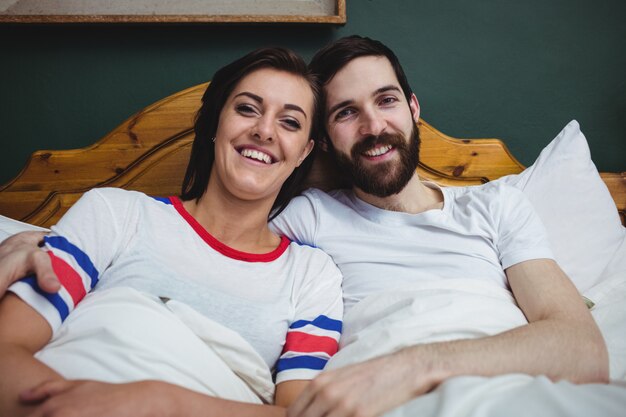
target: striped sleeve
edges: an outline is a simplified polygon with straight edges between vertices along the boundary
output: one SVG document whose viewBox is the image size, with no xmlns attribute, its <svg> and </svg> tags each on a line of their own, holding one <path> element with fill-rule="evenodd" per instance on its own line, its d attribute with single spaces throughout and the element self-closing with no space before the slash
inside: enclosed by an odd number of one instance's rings
<svg viewBox="0 0 626 417">
<path fill-rule="evenodd" d="M 308 380 L 314 378 L 324 367 L 330 358 L 337 352 L 339 338 L 341 334 L 342 324 L 341 320 L 331 319 L 323 314 L 310 321 L 300 320 L 292 323 L 288 331 L 282 354 L 276 366 L 276 383 L 294 379 Z"/>
<path fill-rule="evenodd" d="M 321 269 L 316 272 L 311 273 L 308 282 L 303 286 L 299 301 L 295 310 L 295 319 L 290 325 L 286 335 L 282 353 L 276 364 L 276 384 L 291 380 L 311 380 L 322 371 L 328 361 L 338 351 L 338 344 L 342 329 L 343 302 L 341 288 L 341 274 L 330 258 L 324 254 L 324 264 Z"/>
<path fill-rule="evenodd" d="M 9 289 L 42 315 L 50 325 L 54 333 L 76 306 L 98 283 L 101 271 L 109 265 L 114 256 L 120 233 L 119 222 L 116 222 L 106 198 L 99 192 L 92 190 L 84 195 L 64 216 L 58 225 L 52 227 L 52 234 L 45 237 L 43 250 L 47 252 L 53 269 L 61 284 L 60 292 L 53 294 L 45 293 L 38 287 L 35 276 L 29 276 L 13 284 Z"/>
<path fill-rule="evenodd" d="M 75 307 L 98 282 L 99 273 L 88 256 L 79 248 L 62 236 L 46 236 L 44 240 L 47 253 L 51 261 L 52 267 L 61 284 L 61 288 L 57 294 L 49 294 L 42 291 L 38 286 L 34 275 L 25 278 L 15 283 L 9 289 L 25 301 L 48 321 L 53 331 L 57 329 Z"/>
</svg>

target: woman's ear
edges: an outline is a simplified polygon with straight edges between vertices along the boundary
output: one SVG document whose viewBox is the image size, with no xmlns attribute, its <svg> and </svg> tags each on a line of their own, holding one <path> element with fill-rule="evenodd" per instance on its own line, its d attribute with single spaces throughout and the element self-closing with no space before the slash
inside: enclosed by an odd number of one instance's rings
<svg viewBox="0 0 626 417">
<path fill-rule="evenodd" d="M 313 139 L 310 139 L 304 149 L 300 157 L 297 162 L 297 167 L 299 167 L 306 158 L 311 152 L 314 148 L 315 142 Z"/>
</svg>

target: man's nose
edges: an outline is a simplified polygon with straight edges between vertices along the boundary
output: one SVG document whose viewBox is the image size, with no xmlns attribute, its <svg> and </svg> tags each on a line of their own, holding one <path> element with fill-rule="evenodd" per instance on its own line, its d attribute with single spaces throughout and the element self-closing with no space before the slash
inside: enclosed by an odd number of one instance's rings
<svg viewBox="0 0 626 417">
<path fill-rule="evenodd" d="M 360 133 L 364 136 L 372 135 L 377 136 L 384 132 L 387 126 L 387 123 L 384 117 L 377 112 L 373 111 L 368 111 L 362 113 L 362 122 L 360 128 Z"/>
</svg>

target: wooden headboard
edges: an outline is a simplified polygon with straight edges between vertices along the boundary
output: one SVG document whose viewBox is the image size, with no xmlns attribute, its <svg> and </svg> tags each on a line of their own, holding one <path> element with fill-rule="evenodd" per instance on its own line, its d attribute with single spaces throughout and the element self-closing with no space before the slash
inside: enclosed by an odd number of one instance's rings
<svg viewBox="0 0 626 417">
<path fill-rule="evenodd" d="M 111 186 L 142 191 L 150 195 L 163 196 L 179 194 L 193 138 L 193 119 L 207 84 L 201 84 L 170 96 L 151 105 L 137 113 L 93 145 L 80 149 L 56 151 L 37 151 L 32 155 L 24 168 L 15 178 L 0 189 L 0 214 L 19 220 L 46 227 L 54 224 L 71 205 L 86 191 L 94 187 Z M 503 143 L 496 139 L 454 139 L 438 131 L 424 121 L 420 121 L 421 144 L 419 174 L 424 178 L 445 185 L 462 185 L 479 184 L 510 174 L 521 172 L 524 168 L 510 153 Z M 314 186 L 327 190 L 341 185 L 324 154 L 320 152 L 306 186 Z M 626 173 L 601 173 L 611 193 L 624 223 L 626 219 Z"/>
</svg>

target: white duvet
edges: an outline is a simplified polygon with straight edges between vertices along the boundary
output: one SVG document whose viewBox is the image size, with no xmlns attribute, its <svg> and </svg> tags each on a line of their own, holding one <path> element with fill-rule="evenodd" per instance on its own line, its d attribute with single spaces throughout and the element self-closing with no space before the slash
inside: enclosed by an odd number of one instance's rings
<svg viewBox="0 0 626 417">
<path fill-rule="evenodd" d="M 68 378 L 89 378 L 115 382 L 149 379 L 160 379 L 208 394 L 241 401 L 270 402 L 274 388 L 269 370 L 257 353 L 236 333 L 207 319 L 185 305 L 170 300 L 166 305 L 132 291 L 119 290 L 115 293 L 97 292 L 88 295 L 68 318 L 62 330 L 46 348 L 36 355 Z M 566 416 L 571 417 L 626 416 L 626 268 L 616 268 L 622 271 L 604 279 L 601 284 L 584 293 L 597 304 L 591 312 L 603 333 L 609 351 L 611 384 L 574 385 L 565 381 L 554 383 L 546 378 L 515 374 L 492 377 L 456 377 L 445 382 L 434 391 L 418 398 L 388 413 L 387 417 L 413 416 L 463 417 Z M 395 351 L 412 344 L 482 336 L 497 333 L 525 323 L 525 319 L 506 290 L 463 280 L 424 284 L 410 289 L 373 296 L 356 305 L 345 318 L 340 352 L 330 360 L 327 368 L 336 368 Z M 0 216 L 0 240 L 13 233 L 34 228 Z M 92 339 L 90 344 L 77 344 L 81 335 Z M 134 334 L 134 338 L 126 339 L 126 333 Z M 98 326 L 91 320 L 98 317 Z"/>
<path fill-rule="evenodd" d="M 119 287 L 90 293 L 80 303 L 55 334 L 49 344 L 36 354 L 37 358 L 68 379 L 90 379 L 114 383 L 129 382 L 149 379 L 165 381 L 205 394 L 227 399 L 256 403 L 269 403 L 273 402 L 274 386 L 269 368 L 257 352 L 237 333 L 207 318 L 185 304 L 172 300 L 166 303 L 130 288 Z"/>
<path fill-rule="evenodd" d="M 592 311 L 602 331 L 609 349 L 612 383 L 608 385 L 600 384 L 575 385 L 565 381 L 554 383 L 545 377 L 532 377 L 527 375 L 513 374 L 489 378 L 481 377 L 456 377 L 445 382 L 434 391 L 418 398 L 390 412 L 386 416 L 455 416 L 626 416 L 626 276 L 606 280 L 604 285 L 593 293 L 597 305 Z M 339 352 L 331 360 L 325 369 L 333 369 L 389 353 L 414 344 L 484 336 L 494 334 L 525 324 L 527 320 L 514 302 L 509 292 L 490 284 L 466 280 L 447 280 L 422 283 L 406 289 L 370 296 L 355 306 L 344 318 L 344 331 Z"/>
</svg>

